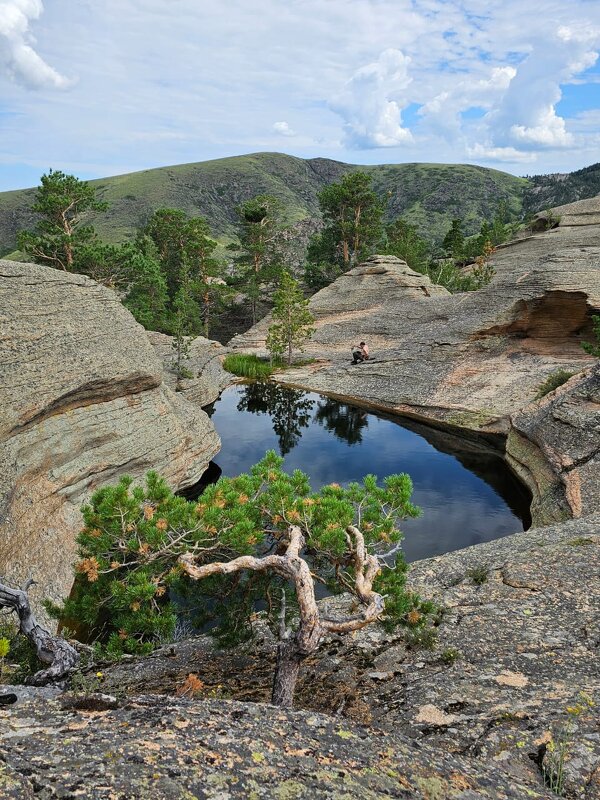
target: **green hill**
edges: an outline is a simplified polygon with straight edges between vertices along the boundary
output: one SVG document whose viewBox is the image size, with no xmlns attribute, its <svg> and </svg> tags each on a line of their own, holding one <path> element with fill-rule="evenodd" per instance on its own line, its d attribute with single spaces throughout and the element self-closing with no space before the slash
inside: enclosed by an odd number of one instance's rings
<svg viewBox="0 0 600 800">
<path fill-rule="evenodd" d="M 92 181 L 98 190 L 98 196 L 110 204 L 108 212 L 88 218 L 106 241 L 125 242 L 159 207 L 177 207 L 194 216 L 202 215 L 207 218 L 215 235 L 225 243 L 236 236 L 236 206 L 258 193 L 269 193 L 279 197 L 285 208 L 288 221 L 294 223 L 319 219 L 317 194 L 325 185 L 339 179 L 344 173 L 360 169 L 372 175 L 375 190 L 388 201 L 387 216 L 390 220 L 402 214 L 419 227 L 423 235 L 433 240 L 441 240 L 454 216 L 464 218 L 466 233 L 476 233 L 483 218 L 492 216 L 499 200 L 505 200 L 516 215 L 521 213 L 524 198 L 530 186 L 529 181 L 499 171 L 476 166 L 431 164 L 394 164 L 359 167 L 327 159 L 302 159 L 278 153 L 259 153 L 248 155 L 155 169 Z M 33 227 L 36 219 L 30 210 L 35 189 L 0 193 L 0 255 L 14 251 L 17 230 Z M 306 236 L 315 225 L 299 225 Z"/>
<path fill-rule="evenodd" d="M 600 192 L 600 162 L 590 166 L 574 172 L 564 174 L 536 175 L 529 178 L 529 187 L 524 197 L 524 213 L 534 212 L 597 196 Z"/>
</svg>

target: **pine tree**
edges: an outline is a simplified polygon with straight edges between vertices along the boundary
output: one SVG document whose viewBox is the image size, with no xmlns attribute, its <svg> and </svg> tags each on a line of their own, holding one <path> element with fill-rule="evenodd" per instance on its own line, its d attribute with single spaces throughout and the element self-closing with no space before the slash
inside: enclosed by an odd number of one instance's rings
<svg viewBox="0 0 600 800">
<path fill-rule="evenodd" d="M 136 320 L 148 330 L 161 330 L 165 327 L 168 296 L 166 279 L 156 258 L 136 250 L 132 255 L 128 265 L 130 280 L 129 290 L 123 302 L 126 308 L 132 313 Z"/>
<path fill-rule="evenodd" d="M 223 263 L 213 256 L 218 243 L 212 238 L 208 222 L 202 217 L 187 220 L 184 230 L 185 241 L 184 250 L 184 258 L 193 281 L 194 291 L 199 298 L 203 336 L 209 338 L 211 317 L 214 310 L 219 308 L 231 291 L 221 276 L 223 269 Z"/>
<path fill-rule="evenodd" d="M 462 220 L 458 218 L 453 219 L 450 227 L 443 240 L 442 245 L 447 254 L 453 258 L 458 260 L 463 256 L 464 244 L 464 234 L 462 228 Z"/>
<path fill-rule="evenodd" d="M 85 527 L 78 537 L 79 552 L 73 589 L 61 608 L 48 603 L 45 608 L 58 618 L 75 619 L 87 627 L 90 637 L 111 655 L 146 652 L 173 636 L 177 615 L 174 599 L 188 599 L 195 625 L 217 622 L 212 632 L 229 644 L 252 635 L 251 619 L 260 601 L 273 631 L 280 633 L 272 703 L 291 707 L 300 665 L 317 650 L 325 635 L 351 633 L 384 618 L 388 625 L 402 622 L 418 627 L 425 625 L 431 607 L 406 590 L 406 565 L 400 549 L 400 521 L 420 513 L 410 500 L 413 485 L 406 474 L 389 476 L 379 485 L 375 476 L 366 476 L 362 484 L 353 483 L 344 488 L 334 483 L 312 493 L 307 476 L 297 469 L 292 475 L 282 471 L 282 460 L 272 450 L 249 472 L 208 487 L 197 502 L 175 496 L 155 473 L 148 473 L 146 487 L 134 486 L 131 478 L 123 477 L 117 486 L 99 488 L 83 511 Z M 317 582 L 333 593 L 350 592 L 356 601 L 352 611 L 332 618 L 323 614 L 317 603 L 315 589 Z"/>
<path fill-rule="evenodd" d="M 371 186 L 372 178 L 364 172 L 354 172 L 344 176 L 339 183 L 334 183 L 324 188 L 318 195 L 319 204 L 325 223 L 325 227 L 312 244 L 313 258 L 316 254 L 319 260 L 340 261 L 343 270 L 347 271 L 361 258 L 369 254 L 381 239 L 383 207 Z"/>
<path fill-rule="evenodd" d="M 281 273 L 281 254 L 278 247 L 283 229 L 281 203 L 272 195 L 259 195 L 245 202 L 237 209 L 240 221 L 239 245 L 233 243 L 229 249 L 238 253 L 235 259 L 240 271 L 238 277 L 244 292 L 250 303 L 252 316 L 252 324 L 256 323 L 258 318 L 257 309 L 265 288 L 270 286 Z"/>
<path fill-rule="evenodd" d="M 187 378 L 192 377 L 185 365 L 190 353 L 190 344 L 199 315 L 199 310 L 193 296 L 192 285 L 188 269 L 184 266 L 181 276 L 181 282 L 173 303 L 173 311 L 171 317 L 171 330 L 173 337 L 172 347 L 174 352 L 173 363 L 173 368 L 178 378 Z"/>
<path fill-rule="evenodd" d="M 314 319 L 308 309 L 309 301 L 304 298 L 298 283 L 288 272 L 283 271 L 279 287 L 274 294 L 274 307 L 272 312 L 273 324 L 269 327 L 266 344 L 273 360 L 280 360 L 287 351 L 287 363 L 291 366 L 293 349 L 301 349 L 302 345 L 314 333 Z"/>
<path fill-rule="evenodd" d="M 217 244 L 204 217 L 188 218 L 184 212 L 176 209 L 158 209 L 138 237 L 138 241 L 145 237 L 151 240 L 156 250 L 163 273 L 166 277 L 169 297 L 174 313 L 177 298 L 183 283 L 186 283 L 187 305 L 194 301 L 198 316 L 188 320 L 190 334 L 202 332 L 208 338 L 210 331 L 211 316 L 231 291 L 221 276 L 225 266 L 214 254 Z M 181 305 L 181 296 L 177 302 Z"/>
<path fill-rule="evenodd" d="M 416 227 L 410 224 L 401 218 L 397 218 L 392 224 L 386 226 L 387 244 L 385 248 L 385 254 L 394 255 L 404 260 L 413 269 L 422 273 L 426 272 L 429 260 L 429 245 L 419 234 Z"/>
<path fill-rule="evenodd" d="M 96 199 L 96 190 L 88 183 L 73 176 L 51 169 L 48 173 L 43 175 L 31 210 L 41 215 L 35 231 L 20 231 L 17 238 L 18 247 L 37 263 L 70 271 L 76 271 L 77 249 L 96 240 L 96 234 L 92 226 L 81 225 L 82 216 L 85 212 L 106 210 L 109 205 Z"/>
<path fill-rule="evenodd" d="M 186 240 L 184 230 L 187 220 L 185 212 L 178 209 L 164 208 L 156 210 L 138 236 L 138 240 L 147 237 L 153 242 L 163 271 L 167 280 L 169 298 L 173 300 L 180 286 L 183 256 Z"/>
</svg>

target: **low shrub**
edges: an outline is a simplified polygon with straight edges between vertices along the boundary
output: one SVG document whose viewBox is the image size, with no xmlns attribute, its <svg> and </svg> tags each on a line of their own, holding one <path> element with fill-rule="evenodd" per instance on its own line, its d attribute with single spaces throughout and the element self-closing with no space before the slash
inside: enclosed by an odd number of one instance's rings
<svg viewBox="0 0 600 800">
<path fill-rule="evenodd" d="M 548 394 L 568 381 L 575 373 L 560 369 L 549 375 L 543 383 L 539 387 L 536 395 L 536 399 L 540 399 Z"/>
<path fill-rule="evenodd" d="M 14 622 L 10 617 L 0 616 L 0 684 L 6 683 L 11 684 L 20 684 L 24 682 L 25 678 L 40 669 L 41 664 L 33 646 L 26 637 L 19 633 Z"/>
<path fill-rule="evenodd" d="M 489 566 L 485 564 L 480 564 L 472 567 L 467 570 L 467 576 L 477 585 L 482 585 L 488 580 L 489 574 Z"/>
<path fill-rule="evenodd" d="M 582 343 L 583 350 L 589 354 L 600 358 L 600 315 L 592 315 L 593 328 L 596 341 L 595 343 L 587 342 Z"/>
<path fill-rule="evenodd" d="M 425 626 L 427 627 L 409 628 L 405 631 L 404 638 L 407 647 L 412 650 L 431 650 L 435 649 L 438 639 L 437 631 L 433 627 Z"/>
<path fill-rule="evenodd" d="M 417 270 L 428 276 L 432 282 L 445 288 L 452 293 L 476 291 L 489 284 L 493 277 L 495 272 L 489 261 L 489 251 L 486 255 L 478 257 L 469 274 L 464 272 L 453 259 L 444 259 L 430 262 L 425 270 Z"/>
<path fill-rule="evenodd" d="M 441 653 L 440 657 L 442 662 L 447 665 L 451 665 L 461 658 L 461 654 L 459 650 L 455 648 L 451 647 L 446 649 Z"/>
</svg>

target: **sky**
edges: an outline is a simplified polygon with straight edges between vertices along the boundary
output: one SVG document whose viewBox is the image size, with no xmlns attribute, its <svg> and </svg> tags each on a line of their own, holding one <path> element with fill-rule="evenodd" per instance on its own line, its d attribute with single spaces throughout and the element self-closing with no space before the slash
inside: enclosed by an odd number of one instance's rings
<svg viewBox="0 0 600 800">
<path fill-rule="evenodd" d="M 600 0 L 401 0 L 174 0 L 0 0 L 0 191 L 35 185 L 50 167 L 87 179 L 260 151 L 278 151 L 305 158 L 326 157 L 357 164 L 424 162 L 480 164 L 520 175 L 571 171 L 600 161 Z"/>
</svg>

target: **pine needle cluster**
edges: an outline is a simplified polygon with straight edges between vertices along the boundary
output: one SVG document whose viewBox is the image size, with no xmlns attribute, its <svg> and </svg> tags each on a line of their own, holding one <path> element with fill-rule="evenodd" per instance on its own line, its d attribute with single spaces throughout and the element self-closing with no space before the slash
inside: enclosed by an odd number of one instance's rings
<svg viewBox="0 0 600 800">
<path fill-rule="evenodd" d="M 116 486 L 99 489 L 83 511 L 85 525 L 78 538 L 79 551 L 73 590 L 61 606 L 47 604 L 48 610 L 83 638 L 97 642 L 104 655 L 118 657 L 124 653 L 145 653 L 173 638 L 178 619 L 187 616 L 196 629 L 208 625 L 224 643 L 237 642 L 252 635 L 250 622 L 260 602 L 272 626 L 278 626 L 281 592 L 289 594 L 286 613 L 294 620 L 294 590 L 285 579 L 273 573 L 248 572 L 213 576 L 202 581 L 190 581 L 177 560 L 184 553 L 192 553 L 197 563 L 226 562 L 244 555 L 260 557 L 285 550 L 290 525 L 301 527 L 306 543 L 304 556 L 316 581 L 333 594 L 354 590 L 354 557 L 347 531 L 349 524 L 361 528 L 367 550 L 375 554 L 392 553 L 377 579 L 377 591 L 386 596 L 387 622 L 406 621 L 407 615 L 420 607 L 418 599 L 405 590 L 406 564 L 400 548 L 400 520 L 421 513 L 411 502 L 412 484 L 408 474 L 388 476 L 381 485 L 373 475 L 366 476 L 361 484 L 353 483 L 345 487 L 332 483 L 313 493 L 307 476 L 298 469 L 289 475 L 281 469 L 283 460 L 270 450 L 249 472 L 234 478 L 223 478 L 206 490 L 197 502 L 178 497 L 154 471 L 147 474 L 145 486 L 134 486 L 132 479 L 124 476 Z"/>
</svg>

